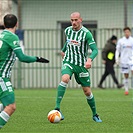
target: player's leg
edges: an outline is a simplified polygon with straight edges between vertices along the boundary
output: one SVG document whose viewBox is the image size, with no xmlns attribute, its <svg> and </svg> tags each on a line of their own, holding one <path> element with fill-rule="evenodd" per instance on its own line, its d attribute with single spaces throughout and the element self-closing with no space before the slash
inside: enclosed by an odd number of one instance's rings
<svg viewBox="0 0 133 133">
<path fill-rule="evenodd" d="M 15 111 L 16 110 L 16 106 L 15 103 L 12 104 L 9 104 L 9 105 L 5 106 L 4 110 L 0 113 L 0 128 L 2 128 L 8 121 L 9 120 L 11 115 L 13 114 Z M 4 101 L 7 101 L 7 97 L 10 97 L 10 96 L 7 96 L 4 98 L 2 100 Z M 12 96 L 11 96 L 12 97 Z M 9 98 L 10 99 L 10 98 Z"/>
<path fill-rule="evenodd" d="M 125 95 L 128 95 L 129 93 L 129 74 L 130 66 L 127 64 L 122 64 L 120 65 L 121 69 L 121 73 L 125 74 L 124 75 L 124 77 L 123 84 L 124 82 Z"/>
<path fill-rule="evenodd" d="M 81 84 L 82 87 L 85 95 L 86 95 L 87 102 L 90 107 L 92 111 L 93 116 L 93 120 L 97 122 L 102 122 L 102 121 L 97 114 L 95 102 L 95 100 L 90 87 L 90 78 L 89 73 L 87 69 L 83 67 L 78 67 L 78 65 L 75 69 L 74 76 L 75 74 L 75 78 L 78 84 Z"/>
<path fill-rule="evenodd" d="M 93 116 L 97 114 L 96 110 L 95 101 L 94 97 L 91 91 L 90 87 L 82 87 L 85 95 L 86 95 L 87 101 L 87 102 L 89 105 L 92 111 L 93 115 Z"/>
<path fill-rule="evenodd" d="M 0 100 L 3 105 L 4 109 L 5 110 L 1 111 L 0 116 L 0 128 L 2 128 L 8 121 L 10 117 L 14 112 L 16 108 L 15 102 L 15 98 L 14 93 L 11 82 L 10 83 L 9 79 L 3 78 L 5 79 L 1 78 L 0 81 L 1 82 L 0 87 Z"/>
<path fill-rule="evenodd" d="M 85 96 L 86 94 L 87 102 L 89 105 L 92 111 L 93 116 L 93 120 L 97 122 L 102 122 L 102 121 L 98 115 L 96 109 L 95 99 L 91 90 L 90 87 L 83 87 L 82 86 Z"/>
<path fill-rule="evenodd" d="M 133 89 L 133 64 L 130 65 L 131 73 L 131 86 Z"/>
<path fill-rule="evenodd" d="M 124 73 L 124 85 L 125 91 L 125 95 L 128 95 L 129 93 L 129 84 L 128 86 L 129 82 L 129 73 Z"/>
<path fill-rule="evenodd" d="M 56 104 L 55 109 L 60 109 L 60 104 L 65 93 L 66 89 L 66 87 L 70 79 L 70 76 L 68 74 L 64 74 L 62 77 L 62 79 L 58 86 L 57 91 Z"/>
<path fill-rule="evenodd" d="M 62 77 L 61 81 L 58 86 L 57 91 L 56 104 L 55 109 L 60 111 L 60 105 L 66 90 L 67 85 L 71 77 L 73 72 L 72 73 L 73 69 L 72 71 L 73 68 L 68 64 L 63 64 L 61 73 L 62 73 L 63 76 Z M 64 117 L 62 114 L 62 119 L 63 121 Z"/>
</svg>

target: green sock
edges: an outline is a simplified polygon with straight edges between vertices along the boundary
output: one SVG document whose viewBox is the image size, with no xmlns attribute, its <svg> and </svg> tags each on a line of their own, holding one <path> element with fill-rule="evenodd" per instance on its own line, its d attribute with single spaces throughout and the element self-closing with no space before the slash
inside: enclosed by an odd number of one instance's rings
<svg viewBox="0 0 133 133">
<path fill-rule="evenodd" d="M 1 128 L 6 124 L 10 117 L 5 111 L 2 111 L 0 114 L 0 128 Z"/>
<path fill-rule="evenodd" d="M 68 83 L 65 83 L 61 81 L 61 82 L 58 87 L 56 100 L 56 104 L 55 109 L 60 109 L 60 104 L 65 93 L 66 88 L 67 84 Z"/>
<path fill-rule="evenodd" d="M 93 115 L 93 116 L 97 114 L 96 112 L 96 108 L 95 101 L 93 94 L 89 95 L 91 96 L 87 96 L 87 102 L 89 105 L 92 111 Z"/>
</svg>

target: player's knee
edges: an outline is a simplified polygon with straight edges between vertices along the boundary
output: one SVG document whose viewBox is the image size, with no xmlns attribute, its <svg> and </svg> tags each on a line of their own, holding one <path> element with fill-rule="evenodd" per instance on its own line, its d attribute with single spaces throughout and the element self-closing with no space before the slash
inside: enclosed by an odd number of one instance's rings
<svg viewBox="0 0 133 133">
<path fill-rule="evenodd" d="M 63 75 L 62 77 L 62 81 L 66 83 L 68 83 L 70 79 L 70 76 L 68 75 Z"/>
<path fill-rule="evenodd" d="M 11 116 L 15 111 L 16 109 L 16 105 L 14 104 L 8 104 L 10 105 L 6 106 L 4 110 Z"/>
<path fill-rule="evenodd" d="M 91 92 L 90 91 L 86 91 L 83 93 L 87 96 L 90 96 L 91 94 Z"/>
<path fill-rule="evenodd" d="M 11 108 L 14 113 L 16 109 L 16 105 L 14 103 Z"/>
<path fill-rule="evenodd" d="M 12 113 L 15 112 L 16 108 L 16 105 L 14 104 L 10 104 L 10 109 Z"/>
<path fill-rule="evenodd" d="M 65 78 L 63 78 L 62 81 L 66 83 L 70 82 L 69 81 L 69 79 Z"/>
<path fill-rule="evenodd" d="M 91 94 L 92 93 L 90 88 L 86 89 L 83 89 L 84 93 L 86 96 L 90 96 Z"/>
</svg>

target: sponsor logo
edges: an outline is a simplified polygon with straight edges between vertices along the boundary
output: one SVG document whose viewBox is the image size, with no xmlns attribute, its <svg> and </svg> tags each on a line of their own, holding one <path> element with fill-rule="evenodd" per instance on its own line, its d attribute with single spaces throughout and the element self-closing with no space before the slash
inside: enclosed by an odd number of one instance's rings
<svg viewBox="0 0 133 133">
<path fill-rule="evenodd" d="M 128 45 L 127 46 L 123 46 L 123 48 L 132 48 L 132 46 Z"/>
<path fill-rule="evenodd" d="M 67 40 L 68 44 L 73 45 L 75 45 L 80 46 L 81 44 L 81 42 L 80 41 L 72 40 L 69 39 Z"/>
<path fill-rule="evenodd" d="M 88 77 L 89 75 L 88 71 L 87 73 L 82 73 L 84 72 L 80 73 L 79 72 L 79 77 Z"/>
</svg>

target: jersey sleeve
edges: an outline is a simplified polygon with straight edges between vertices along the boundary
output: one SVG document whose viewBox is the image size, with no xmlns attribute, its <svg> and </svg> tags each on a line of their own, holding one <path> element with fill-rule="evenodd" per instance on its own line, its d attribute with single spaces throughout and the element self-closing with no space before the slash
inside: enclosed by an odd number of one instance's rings
<svg viewBox="0 0 133 133">
<path fill-rule="evenodd" d="M 64 52 L 66 51 L 67 47 L 67 39 L 61 51 Z M 68 33 L 68 31 L 70 27 L 66 28 L 64 32 L 64 33 L 66 37 Z"/>
<path fill-rule="evenodd" d="M 20 60 L 18 61 L 29 63 L 36 62 L 37 58 L 38 57 L 32 56 L 25 55 L 24 53 L 23 53 L 21 48 L 17 48 L 19 49 L 15 48 L 14 51 L 14 52 L 18 58 Z"/>
<path fill-rule="evenodd" d="M 4 37 L 6 38 L 4 38 L 6 42 L 14 52 L 18 58 L 19 60 L 19 61 L 28 63 L 33 62 L 34 62 L 38 59 L 34 56 L 30 56 L 26 55 L 23 53 L 19 43 L 19 39 L 17 35 L 13 34 L 15 35 L 12 34 L 10 35 Z"/>
<path fill-rule="evenodd" d="M 90 48 L 92 51 L 91 55 L 88 57 L 91 58 L 93 61 L 94 59 L 97 55 L 98 54 L 98 50 L 96 44 L 92 43 L 94 44 L 90 45 Z"/>
<path fill-rule="evenodd" d="M 16 49 L 15 48 L 19 49 L 17 48 L 21 48 L 19 43 L 19 39 L 17 35 L 13 34 L 15 35 L 9 35 L 4 37 L 4 41 L 9 45 L 12 50 Z"/>
<path fill-rule="evenodd" d="M 97 55 L 98 54 L 98 50 L 94 39 L 91 33 L 89 32 L 87 32 L 87 34 L 86 39 L 87 43 L 92 51 L 91 55 L 88 57 L 91 58 L 93 61 L 94 59 Z"/>
<path fill-rule="evenodd" d="M 87 44 L 90 46 L 92 44 L 96 44 L 94 39 L 90 31 L 88 33 L 87 31 L 86 40 L 87 40 Z"/>
<path fill-rule="evenodd" d="M 118 61 L 119 60 L 120 50 L 121 41 L 119 39 L 118 42 L 116 46 L 115 56 L 115 60 Z"/>
<path fill-rule="evenodd" d="M 64 52 L 66 51 L 67 43 L 68 42 L 66 42 L 63 47 L 61 51 Z"/>
</svg>

